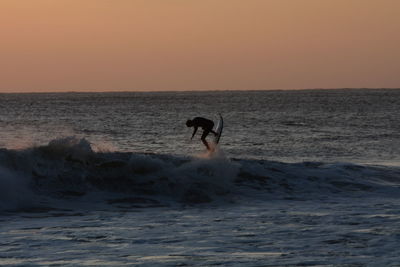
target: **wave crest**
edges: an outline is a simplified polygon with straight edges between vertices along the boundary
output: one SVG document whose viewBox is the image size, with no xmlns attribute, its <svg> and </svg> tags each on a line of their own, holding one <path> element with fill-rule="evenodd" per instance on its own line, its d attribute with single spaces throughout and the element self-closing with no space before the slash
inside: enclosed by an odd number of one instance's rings
<svg viewBox="0 0 400 267">
<path fill-rule="evenodd" d="M 49 197 L 53 199 L 66 199 L 84 196 L 92 192 L 103 192 L 108 203 L 121 205 L 122 200 L 109 200 L 109 193 L 124 194 L 126 202 L 136 202 L 141 199 L 148 204 L 176 201 L 183 203 L 206 203 L 218 199 L 235 200 L 242 197 L 300 199 L 341 195 L 345 194 L 349 196 L 370 193 L 398 193 L 400 186 L 400 170 L 394 167 L 353 165 L 349 163 L 331 164 L 308 162 L 292 164 L 262 160 L 236 159 L 229 159 L 220 152 L 211 157 L 194 157 L 158 154 L 123 152 L 95 152 L 87 140 L 73 137 L 52 140 L 48 145 L 21 150 L 0 149 L 0 210 L 17 208 L 33 195 Z"/>
</svg>

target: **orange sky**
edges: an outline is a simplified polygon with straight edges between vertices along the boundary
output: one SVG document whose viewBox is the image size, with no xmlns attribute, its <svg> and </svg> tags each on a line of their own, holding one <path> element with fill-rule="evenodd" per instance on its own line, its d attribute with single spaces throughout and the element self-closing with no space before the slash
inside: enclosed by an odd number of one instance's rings
<svg viewBox="0 0 400 267">
<path fill-rule="evenodd" d="M 25 0 L 0 0 L 0 92 L 43 91 L 205 90 L 225 90 L 268 89 L 391 87 L 400 87 L 400 0 Z"/>
</svg>

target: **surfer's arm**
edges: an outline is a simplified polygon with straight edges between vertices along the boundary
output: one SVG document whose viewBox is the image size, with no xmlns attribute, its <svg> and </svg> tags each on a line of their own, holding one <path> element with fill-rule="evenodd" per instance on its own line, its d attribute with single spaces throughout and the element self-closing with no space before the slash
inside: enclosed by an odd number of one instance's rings
<svg viewBox="0 0 400 267">
<path fill-rule="evenodd" d="M 196 133 L 198 128 L 197 126 L 194 126 L 194 130 L 191 138 L 192 139 Z"/>
</svg>

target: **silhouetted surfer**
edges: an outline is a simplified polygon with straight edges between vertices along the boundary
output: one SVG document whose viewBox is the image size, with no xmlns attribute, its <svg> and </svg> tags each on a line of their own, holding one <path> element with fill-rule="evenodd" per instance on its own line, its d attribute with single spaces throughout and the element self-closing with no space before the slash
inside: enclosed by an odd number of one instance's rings
<svg viewBox="0 0 400 267">
<path fill-rule="evenodd" d="M 187 127 L 194 127 L 194 130 L 191 139 L 193 138 L 197 131 L 198 127 L 200 127 L 203 129 L 203 133 L 201 137 L 201 139 L 204 145 L 206 146 L 207 150 L 211 150 L 211 149 L 208 143 L 205 139 L 210 132 L 217 136 L 217 134 L 214 130 L 213 132 L 214 122 L 211 120 L 200 117 L 196 117 L 192 120 L 188 120 L 186 123 Z"/>
</svg>

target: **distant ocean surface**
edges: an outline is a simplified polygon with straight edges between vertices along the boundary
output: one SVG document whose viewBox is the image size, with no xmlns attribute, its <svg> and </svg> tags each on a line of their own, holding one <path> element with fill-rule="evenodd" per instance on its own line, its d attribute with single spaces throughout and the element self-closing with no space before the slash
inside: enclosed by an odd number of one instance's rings
<svg viewBox="0 0 400 267">
<path fill-rule="evenodd" d="M 204 152 L 199 133 L 190 143 L 191 130 L 185 126 L 186 120 L 198 116 L 202 116 L 216 121 L 220 112 L 224 118 L 225 126 L 220 146 L 228 156 L 236 158 L 265 159 L 289 162 L 314 161 L 376 163 L 397 165 L 400 161 L 400 90 L 343 90 L 260 91 L 171 92 L 125 93 L 54 93 L 32 94 L 0 94 L 0 147 L 11 148 L 19 148 L 46 144 L 53 139 L 73 135 L 86 138 L 96 149 L 188 155 Z"/>
<path fill-rule="evenodd" d="M 400 242 L 400 90 L 342 90 L 184 92 L 0 94 L 0 266 L 300 266 L 400 266 L 399 246 Z M 219 112 L 224 118 L 223 134 L 215 154 L 207 154 L 200 140 L 201 132 L 190 142 L 193 129 L 185 127 L 186 120 L 199 115 L 217 121 Z"/>
</svg>

